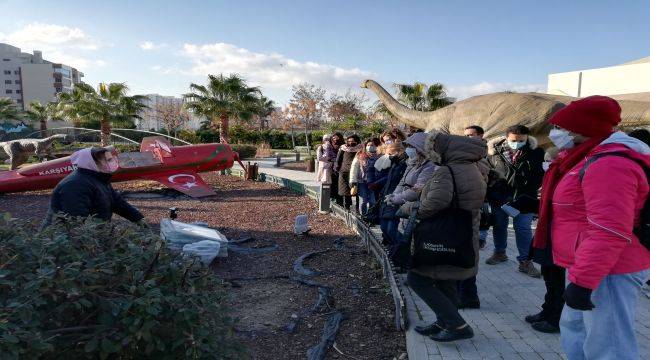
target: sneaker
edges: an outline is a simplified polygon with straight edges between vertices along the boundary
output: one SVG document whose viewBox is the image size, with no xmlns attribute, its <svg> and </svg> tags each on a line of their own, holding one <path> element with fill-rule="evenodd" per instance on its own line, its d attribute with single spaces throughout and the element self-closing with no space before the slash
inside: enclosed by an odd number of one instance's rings
<svg viewBox="0 0 650 360">
<path fill-rule="evenodd" d="M 536 322 L 532 324 L 532 328 L 537 331 L 544 333 L 558 333 L 561 331 L 560 330 L 559 326 L 550 323 L 550 322 L 546 321 L 542 321 L 540 322 Z"/>
<path fill-rule="evenodd" d="M 440 332 L 444 329 L 443 328 L 439 323 L 438 321 L 428 325 L 421 325 L 415 326 L 414 330 L 420 334 L 425 336 L 429 336 Z"/>
<path fill-rule="evenodd" d="M 504 262 L 508 260 L 506 253 L 496 252 L 484 262 L 489 265 L 496 265 L 496 264 Z"/>
<path fill-rule="evenodd" d="M 460 328 L 452 329 L 444 329 L 438 333 L 430 335 L 430 338 L 435 341 L 442 342 L 450 342 L 463 339 L 473 338 L 474 334 L 472 329 L 467 323 Z"/>
<path fill-rule="evenodd" d="M 541 312 L 534 315 L 529 315 L 525 317 L 525 321 L 531 324 L 538 322 L 545 321 L 545 315 L 542 313 L 544 312 Z"/>
<path fill-rule="evenodd" d="M 534 278 L 539 278 L 541 277 L 541 273 L 535 267 L 531 261 L 523 261 L 519 263 L 519 271 L 526 274 L 527 275 Z"/>
</svg>

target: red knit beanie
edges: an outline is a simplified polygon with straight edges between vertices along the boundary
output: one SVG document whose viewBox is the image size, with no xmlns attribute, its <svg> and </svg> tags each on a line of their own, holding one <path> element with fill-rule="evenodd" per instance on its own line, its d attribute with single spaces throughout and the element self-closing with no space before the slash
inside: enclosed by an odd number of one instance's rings
<svg viewBox="0 0 650 360">
<path fill-rule="evenodd" d="M 610 134 L 615 126 L 621 122 L 621 108 L 617 101 L 609 97 L 597 95 L 570 102 L 570 104 L 558 111 L 550 118 L 549 123 L 578 134 L 589 137 L 604 136 Z"/>
</svg>

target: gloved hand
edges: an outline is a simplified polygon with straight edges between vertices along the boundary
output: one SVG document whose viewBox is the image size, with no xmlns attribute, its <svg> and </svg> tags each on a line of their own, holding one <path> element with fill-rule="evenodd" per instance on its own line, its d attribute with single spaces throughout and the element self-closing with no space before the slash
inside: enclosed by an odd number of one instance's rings
<svg viewBox="0 0 650 360">
<path fill-rule="evenodd" d="M 574 309 L 584 311 L 592 310 L 595 306 L 591 301 L 592 290 L 587 288 L 582 287 L 573 283 L 570 283 L 565 290 L 564 294 L 564 298 L 566 305 Z"/>
<path fill-rule="evenodd" d="M 384 196 L 384 202 L 388 205 L 392 205 L 392 201 L 391 200 L 393 195 L 391 194 Z"/>
<path fill-rule="evenodd" d="M 377 191 L 381 190 L 381 186 L 379 184 L 375 183 L 370 183 L 367 185 L 369 189 L 373 191 Z"/>
</svg>

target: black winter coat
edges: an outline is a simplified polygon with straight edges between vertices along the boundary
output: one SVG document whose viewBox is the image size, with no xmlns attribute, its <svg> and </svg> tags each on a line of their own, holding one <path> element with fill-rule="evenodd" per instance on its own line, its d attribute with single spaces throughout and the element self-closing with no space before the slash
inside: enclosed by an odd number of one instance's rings
<svg viewBox="0 0 650 360">
<path fill-rule="evenodd" d="M 544 172 L 542 165 L 544 158 L 544 150 L 537 147 L 537 142 L 535 138 L 529 136 L 527 146 L 523 148 L 522 153 L 515 164 L 510 161 L 508 153 L 508 146 L 505 139 L 492 144 L 489 149 L 488 160 L 497 179 L 491 182 L 487 194 L 488 200 L 493 207 L 499 207 L 505 203 L 509 203 L 523 213 L 536 213 L 538 209 L 538 191 L 543 180 Z"/>
<path fill-rule="evenodd" d="M 353 161 L 357 153 L 349 151 L 339 150 L 336 161 L 334 167 L 335 172 L 338 172 L 338 187 L 337 191 L 340 196 L 350 196 L 351 189 L 349 181 L 350 177 L 351 167 Z"/>
<path fill-rule="evenodd" d="M 59 183 L 55 188 L 52 195 L 49 214 L 63 213 L 67 215 L 84 217 L 93 216 L 98 219 L 110 222 L 113 212 L 135 223 L 145 217 L 140 212 L 121 197 L 112 187 L 110 181 L 111 175 L 86 169 L 78 168 Z"/>
<path fill-rule="evenodd" d="M 377 201 L 381 202 L 380 208 L 379 217 L 383 219 L 390 219 L 397 218 L 395 214 L 400 207 L 386 204 L 383 200 L 386 195 L 392 194 L 399 183 L 406 170 L 408 157 L 405 153 L 398 156 L 391 156 L 391 166 L 383 188 L 382 188 L 380 197 Z"/>
</svg>

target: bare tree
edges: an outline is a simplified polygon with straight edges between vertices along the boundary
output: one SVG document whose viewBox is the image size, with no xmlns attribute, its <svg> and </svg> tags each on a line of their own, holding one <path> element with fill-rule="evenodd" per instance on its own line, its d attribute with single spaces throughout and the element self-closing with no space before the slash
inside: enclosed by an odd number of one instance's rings
<svg viewBox="0 0 650 360">
<path fill-rule="evenodd" d="M 327 115 L 331 121 L 340 122 L 349 117 L 355 117 L 364 113 L 364 105 L 367 100 L 364 94 L 356 94 L 348 90 L 345 95 L 342 96 L 338 94 L 332 94 L 325 104 L 325 107 Z"/>
<path fill-rule="evenodd" d="M 308 131 L 319 128 L 323 118 L 325 103 L 326 90 L 313 84 L 303 83 L 292 87 L 293 94 L 287 109 L 287 114 L 289 119 L 293 120 L 293 123 L 299 124 L 303 127 L 306 140 L 306 144 L 308 148 L 308 155 L 311 156 L 311 146 Z"/>
<path fill-rule="evenodd" d="M 168 102 L 166 103 L 155 104 L 154 111 L 156 119 L 162 123 L 164 127 L 171 136 L 172 132 L 176 138 L 178 131 L 186 126 L 190 119 L 190 113 L 184 108 L 182 103 L 178 102 Z"/>
</svg>

